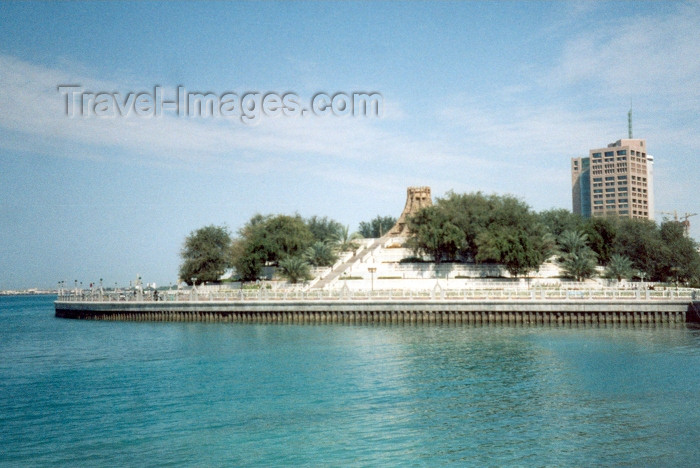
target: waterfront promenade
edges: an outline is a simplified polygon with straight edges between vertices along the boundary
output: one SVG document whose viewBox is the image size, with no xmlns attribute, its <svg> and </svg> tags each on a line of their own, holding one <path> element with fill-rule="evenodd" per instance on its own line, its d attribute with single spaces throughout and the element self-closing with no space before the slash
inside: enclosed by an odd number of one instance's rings
<svg viewBox="0 0 700 468">
<path fill-rule="evenodd" d="M 196 290 L 159 292 L 157 296 L 152 292 L 73 294 L 60 294 L 55 304 L 56 317 L 100 320 L 173 321 L 293 323 L 448 323 L 579 324 L 677 324 L 697 321 L 698 317 L 693 304 L 697 292 L 688 289 L 659 291 L 645 290 L 590 289 L 586 290 L 539 289 L 527 290 L 448 290 L 437 287 L 430 290 L 407 290 L 351 291 L 346 289 L 327 291 L 320 290 L 304 291 L 236 290 L 200 293 Z"/>
</svg>

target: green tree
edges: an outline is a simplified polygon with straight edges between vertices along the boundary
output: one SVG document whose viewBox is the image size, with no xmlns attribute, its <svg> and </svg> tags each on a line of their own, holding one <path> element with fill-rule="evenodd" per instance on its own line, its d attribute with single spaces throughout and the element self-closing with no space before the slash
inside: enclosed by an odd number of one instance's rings
<svg viewBox="0 0 700 468">
<path fill-rule="evenodd" d="M 349 226 L 341 226 L 341 227 L 335 240 L 337 251 L 342 252 L 353 251 L 359 248 L 359 244 L 355 240 L 362 237 L 358 232 L 350 234 Z"/>
<path fill-rule="evenodd" d="M 665 281 L 668 271 L 665 266 L 668 255 L 667 249 L 661 237 L 658 227 L 653 221 L 644 219 L 619 219 L 617 226 L 617 232 L 615 238 L 613 252 L 631 259 L 635 270 L 645 273 L 647 278 L 652 281 Z"/>
<path fill-rule="evenodd" d="M 494 262 L 503 264 L 512 276 L 520 276 L 527 275 L 531 272 L 538 269 L 547 257 L 548 248 L 543 234 L 529 232 L 521 226 L 512 226 L 506 228 L 486 230 L 479 234 L 476 241 L 478 251 L 475 261 L 480 262 Z"/>
<path fill-rule="evenodd" d="M 449 191 L 445 198 L 439 198 L 433 206 L 423 210 L 409 220 L 409 228 L 414 232 L 408 243 L 417 253 L 421 252 L 429 254 L 435 260 L 462 258 L 479 262 L 493 262 L 503 264 L 513 276 L 521 275 L 537 269 L 549 256 L 553 242 L 537 215 L 522 201 L 512 196 L 484 195 L 480 192 L 468 194 L 458 194 Z"/>
<path fill-rule="evenodd" d="M 311 279 L 309 264 L 304 259 L 299 256 L 283 258 L 279 263 L 280 274 L 292 283 L 297 283 L 300 281 Z"/>
<path fill-rule="evenodd" d="M 358 232 L 365 238 L 379 238 L 386 234 L 397 222 L 396 218 L 389 216 L 378 216 L 368 222 L 360 222 Z"/>
<path fill-rule="evenodd" d="M 267 254 L 259 245 L 247 238 L 240 238 L 233 241 L 231 252 L 232 265 L 235 267 L 238 277 L 243 281 L 255 281 L 260 275 L 262 269 L 266 262 Z"/>
<path fill-rule="evenodd" d="M 283 258 L 302 254 L 313 241 L 313 235 L 305 224 L 300 216 L 278 215 L 270 218 L 265 224 L 260 241 L 268 254 L 267 261 L 272 263 L 276 263 Z"/>
<path fill-rule="evenodd" d="M 239 237 L 234 243 L 231 253 L 238 275 L 245 281 L 255 280 L 259 276 L 261 268 L 265 265 L 277 265 L 280 260 L 289 257 L 301 256 L 313 242 L 313 235 L 300 216 L 289 216 L 285 215 L 267 216 L 256 215 L 239 230 Z"/>
<path fill-rule="evenodd" d="M 559 237 L 557 241 L 559 250 L 559 255 L 558 260 L 564 271 L 565 275 L 578 281 L 582 281 L 595 275 L 596 271 L 596 254 L 588 245 L 588 237 L 586 233 L 575 231 L 564 231 Z"/>
<path fill-rule="evenodd" d="M 459 252 L 460 256 L 466 260 L 481 262 L 487 261 L 502 262 L 504 258 L 509 258 L 509 269 L 515 272 L 523 272 L 538 268 L 546 259 L 553 242 L 539 216 L 533 212 L 527 204 L 510 195 L 485 195 L 480 192 L 465 194 L 458 194 L 449 191 L 444 198 L 437 199 L 436 206 L 466 235 Z"/>
<path fill-rule="evenodd" d="M 316 241 L 305 250 L 304 257 L 311 265 L 322 267 L 332 266 L 337 260 L 338 256 L 329 242 Z"/>
<path fill-rule="evenodd" d="M 477 219 L 481 219 L 480 224 L 486 220 L 485 225 L 477 236 L 475 242 L 477 249 L 475 261 L 480 262 L 495 262 L 503 264 L 510 273 L 514 276 L 526 275 L 530 272 L 538 269 L 543 262 L 549 257 L 553 243 L 550 236 L 536 214 L 530 208 L 526 203 L 512 196 L 500 196 L 492 195 L 487 198 L 484 207 L 488 207 L 489 211 L 484 214 L 477 214 Z"/>
<path fill-rule="evenodd" d="M 588 248 L 579 252 L 564 254 L 560 259 L 565 275 L 578 281 L 582 281 L 595 275 L 596 269 L 596 258 L 595 253 L 590 249 Z"/>
<path fill-rule="evenodd" d="M 563 231 L 558 238 L 558 245 L 560 253 L 575 253 L 585 248 L 588 248 L 588 238 L 587 234 L 577 231 Z"/>
<path fill-rule="evenodd" d="M 617 254 L 613 254 L 610 259 L 605 271 L 605 278 L 615 279 L 619 282 L 623 279 L 629 279 L 633 274 L 633 265 L 631 260 L 627 257 Z"/>
<path fill-rule="evenodd" d="M 305 221 L 315 241 L 327 242 L 332 241 L 338 238 L 344 226 L 337 221 L 323 217 L 313 216 Z"/>
<path fill-rule="evenodd" d="M 193 276 L 198 283 L 213 281 L 218 281 L 230 265 L 229 256 L 229 251 L 231 244 L 231 238 L 228 229 L 222 226 L 209 225 L 192 232 L 186 238 L 181 253 L 183 261 L 180 267 L 179 274 L 180 278 L 191 285 Z"/>
<path fill-rule="evenodd" d="M 417 255 L 423 253 L 429 255 L 435 263 L 440 263 L 445 259 L 449 261 L 454 261 L 464 239 L 464 234 L 458 227 L 451 223 L 445 214 L 437 206 L 430 206 L 422 209 L 407 219 L 407 226 L 413 234 L 406 243 Z"/>
<path fill-rule="evenodd" d="M 679 222 L 675 221 L 667 221 L 661 224 L 659 231 L 662 242 L 666 248 L 665 252 L 664 264 L 661 270 L 666 279 L 679 283 L 686 283 L 696 278 L 700 278 L 700 254 L 698 254 L 696 243 L 691 239 L 685 236 L 683 225 Z"/>
<path fill-rule="evenodd" d="M 616 218 L 602 217 L 595 217 L 587 219 L 581 229 L 576 229 L 587 234 L 589 247 L 596 253 L 598 260 L 601 264 L 606 264 L 610 261 L 611 257 L 615 252 L 615 245 L 619 222 Z"/>
<path fill-rule="evenodd" d="M 547 230 L 554 238 L 558 238 L 564 231 L 574 231 L 582 229 L 586 221 L 581 216 L 566 209 L 556 209 L 552 209 L 543 211 L 538 214 L 539 221 L 544 225 Z"/>
<path fill-rule="evenodd" d="M 700 256 L 697 251 L 695 242 L 685 236 L 682 224 L 676 221 L 667 221 L 658 226 L 653 221 L 642 219 L 627 219 L 618 221 L 618 230 L 614 246 L 615 253 L 626 256 L 632 261 L 634 270 L 638 273 L 643 272 L 650 281 L 660 281 L 691 282 L 700 277 Z"/>
<path fill-rule="evenodd" d="M 486 196 L 479 192 L 467 194 L 457 194 L 451 191 L 443 198 L 436 199 L 436 206 L 447 216 L 450 221 L 464 233 L 465 238 L 458 253 L 465 259 L 475 261 L 479 250 L 477 243 L 477 238 L 494 221 L 494 215 L 500 201 L 497 195 Z"/>
</svg>

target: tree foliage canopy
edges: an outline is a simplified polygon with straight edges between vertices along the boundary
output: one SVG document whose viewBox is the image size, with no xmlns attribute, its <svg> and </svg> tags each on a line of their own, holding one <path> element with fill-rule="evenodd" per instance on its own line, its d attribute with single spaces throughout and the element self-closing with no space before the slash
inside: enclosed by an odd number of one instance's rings
<svg viewBox="0 0 700 468">
<path fill-rule="evenodd" d="M 389 216 L 381 216 L 377 215 L 375 218 L 368 222 L 360 222 L 358 231 L 360 235 L 365 238 L 377 238 L 381 237 L 385 234 L 396 224 L 397 220 L 396 218 Z"/>
<path fill-rule="evenodd" d="M 523 275 L 537 268 L 554 253 L 567 275 L 580 280 L 594 275 L 596 264 L 607 266 L 606 276 L 617 278 L 641 276 L 652 281 L 673 281 L 700 285 L 700 255 L 695 242 L 684 235 L 682 223 L 667 221 L 659 225 L 649 220 L 598 217 L 584 219 L 563 209 L 551 209 L 536 213 L 524 202 L 510 195 L 485 195 L 480 192 L 461 194 L 450 192 L 406 221 L 413 234 L 407 244 L 417 253 L 431 257 L 434 262 L 455 261 L 493 262 L 503 264 L 512 275 Z M 181 255 L 180 277 L 189 283 L 194 276 L 198 282 L 218 280 L 228 267 L 234 266 L 242 280 L 256 280 L 264 265 L 279 265 L 284 260 L 295 258 L 308 267 L 308 262 L 320 266 L 334 264 L 338 252 L 358 249 L 348 228 L 329 218 L 314 216 L 305 220 L 298 216 L 256 214 L 241 228 L 232 242 L 228 228 L 211 225 L 192 232 L 185 240 Z M 389 216 L 377 216 L 370 221 L 360 223 L 360 235 L 369 238 L 381 237 L 395 225 L 397 219 Z"/>
<path fill-rule="evenodd" d="M 681 223 L 674 221 L 669 221 L 664 223 L 660 226 L 659 233 L 662 241 L 665 247 L 664 255 L 665 259 L 665 264 L 661 272 L 669 280 L 679 282 L 685 282 L 692 281 L 696 283 L 700 281 L 700 256 L 697 251 L 695 242 L 684 235 L 684 228 Z"/>
<path fill-rule="evenodd" d="M 334 220 L 324 217 L 313 216 L 305 221 L 315 241 L 326 242 L 334 242 L 339 238 L 344 227 L 342 224 Z"/>
<path fill-rule="evenodd" d="M 493 195 L 487 196 L 479 192 L 467 194 L 457 194 L 448 191 L 445 198 L 440 198 L 436 201 L 436 205 L 450 220 L 456 226 L 464 233 L 465 239 L 458 252 L 464 259 L 475 260 L 479 250 L 477 243 L 477 237 L 490 225 L 497 203 L 497 196 Z"/>
<path fill-rule="evenodd" d="M 183 260 L 179 272 L 179 278 L 192 285 L 192 278 L 196 278 L 197 283 L 213 281 L 218 281 L 230 264 L 229 251 L 231 244 L 231 238 L 227 227 L 209 225 L 192 232 L 186 238 L 180 254 Z"/>
<path fill-rule="evenodd" d="M 664 270 L 666 247 L 661 238 L 659 229 L 653 221 L 647 220 L 636 220 L 624 219 L 618 221 L 615 226 L 616 230 L 613 252 L 627 257 L 632 260 L 634 269 L 645 274 L 646 278 L 655 281 L 665 281 Z"/>
<path fill-rule="evenodd" d="M 550 234 L 556 239 L 565 231 L 580 231 L 586 222 L 584 218 L 577 214 L 573 213 L 566 209 L 561 208 L 557 209 L 551 209 L 542 211 L 538 213 L 539 220 Z"/>
<path fill-rule="evenodd" d="M 513 276 L 525 275 L 534 270 L 538 269 L 550 255 L 553 241 L 538 217 L 525 202 L 511 196 L 504 196 L 490 195 L 488 204 L 492 207 L 487 226 L 477 235 L 476 244 L 478 249 L 475 261 L 490 261 L 502 263 Z"/>
<path fill-rule="evenodd" d="M 353 251 L 359 249 L 359 244 L 355 240 L 362 237 L 361 234 L 356 232 L 351 234 L 348 226 L 343 226 L 340 230 L 338 236 L 336 240 L 337 244 L 336 245 L 338 251 L 341 252 Z"/>
<path fill-rule="evenodd" d="M 596 253 L 588 246 L 588 235 L 584 232 L 567 230 L 562 232 L 557 241 L 558 245 L 559 255 L 558 260 L 564 271 L 565 275 L 578 281 L 582 281 L 593 276 L 596 272 Z"/>
<path fill-rule="evenodd" d="M 599 217 L 595 217 L 587 220 L 579 230 L 587 235 L 589 247 L 595 252 L 599 263 L 603 265 L 607 264 L 610 260 L 612 255 L 619 252 L 615 248 L 616 242 L 618 220 L 614 218 Z"/>
<path fill-rule="evenodd" d="M 300 216 L 272 215 L 264 216 L 256 215 L 239 230 L 239 238 L 235 240 L 231 252 L 232 262 L 242 280 L 256 280 L 265 264 L 277 265 L 284 258 L 300 256 L 313 244 L 314 237 L 308 226 Z"/>
<path fill-rule="evenodd" d="M 611 257 L 605 272 L 605 277 L 619 281 L 630 278 L 633 273 L 633 267 L 632 262 L 629 258 L 619 254 L 613 254 Z"/>
<path fill-rule="evenodd" d="M 528 232 L 520 227 L 511 227 L 498 230 L 486 230 L 479 234 L 477 238 L 478 252 L 476 258 L 477 262 L 494 262 L 503 264 L 512 276 L 526 275 L 530 272 L 537 269 L 546 260 L 547 250 L 542 238 Z"/>
<path fill-rule="evenodd" d="M 312 245 L 308 247 L 304 253 L 304 258 L 312 265 L 320 267 L 328 267 L 333 265 L 338 258 L 333 245 L 329 242 L 316 241 Z"/>
<path fill-rule="evenodd" d="M 413 249 L 416 254 L 428 254 L 436 264 L 444 260 L 454 261 L 465 238 L 464 233 L 450 221 L 446 214 L 436 206 L 430 206 L 422 209 L 413 216 L 408 218 L 407 223 L 408 227 L 413 233 L 408 242 L 408 246 Z"/>
<path fill-rule="evenodd" d="M 279 264 L 281 274 L 291 283 L 297 283 L 300 281 L 311 279 L 309 264 L 305 260 L 299 256 L 288 257 L 280 261 Z"/>
<path fill-rule="evenodd" d="M 523 202 L 512 196 L 484 195 L 480 192 L 468 194 L 457 194 L 449 191 L 445 198 L 438 199 L 434 205 L 423 209 L 410 219 L 408 227 L 414 233 L 407 243 L 415 250 L 430 255 L 435 261 L 461 259 L 469 261 L 502 263 L 512 275 L 521 275 L 537 269 L 546 259 L 549 254 L 551 241 L 535 213 Z"/>
</svg>

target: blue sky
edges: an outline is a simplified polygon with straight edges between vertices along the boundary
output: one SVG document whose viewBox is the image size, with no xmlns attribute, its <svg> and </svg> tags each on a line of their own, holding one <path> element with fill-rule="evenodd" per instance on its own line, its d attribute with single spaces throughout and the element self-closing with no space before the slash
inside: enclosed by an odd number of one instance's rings
<svg viewBox="0 0 700 468">
<path fill-rule="evenodd" d="M 435 198 L 450 190 L 513 193 L 537 210 L 571 206 L 570 158 L 627 136 L 627 110 L 634 103 L 634 137 L 644 138 L 655 159 L 656 211 L 700 212 L 697 195 L 700 143 L 700 4 L 681 2 L 475 2 L 144 3 L 1 2 L 0 10 L 0 288 L 54 287 L 60 279 L 124 284 L 140 273 L 145 281 L 166 284 L 176 281 L 181 243 L 189 232 L 208 224 L 225 224 L 234 232 L 257 212 L 329 216 L 356 230 L 359 222 L 378 215 L 400 215 L 407 185 L 430 185 Z M 74 83 L 94 92 L 146 92 L 158 85 L 171 92 L 179 85 L 199 92 L 294 92 L 304 100 L 319 92 L 374 91 L 383 95 L 383 115 L 378 118 L 351 117 L 266 118 L 251 126 L 227 118 L 152 117 L 66 117 L 57 85 Z M 693 238 L 700 238 L 700 216 L 691 218 Z"/>
</svg>

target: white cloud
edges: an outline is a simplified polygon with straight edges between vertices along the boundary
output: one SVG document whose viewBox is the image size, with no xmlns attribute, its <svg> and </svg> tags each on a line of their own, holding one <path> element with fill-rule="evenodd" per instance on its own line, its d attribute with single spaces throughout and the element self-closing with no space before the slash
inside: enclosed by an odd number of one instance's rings
<svg viewBox="0 0 700 468">
<path fill-rule="evenodd" d="M 612 119 L 596 111 L 579 112 L 568 109 L 562 104 L 547 104 L 533 105 L 529 100 L 502 106 L 496 106 L 475 100 L 445 109 L 441 114 L 445 124 L 459 130 L 461 137 L 468 145 L 480 147 L 489 152 L 495 152 L 506 157 L 504 164 L 512 164 L 512 159 L 559 155 L 564 156 L 568 155 L 573 156 L 585 151 L 590 145 L 601 144 L 613 125 Z"/>
<path fill-rule="evenodd" d="M 631 16 L 623 18 L 608 18 L 603 21 L 590 21 L 586 32 L 569 38 L 565 43 L 560 63 L 546 78 L 547 82 L 567 86 L 582 83 L 592 86 L 606 96 L 643 96 L 654 94 L 668 100 L 686 102 L 691 106 L 698 106 L 691 101 L 700 98 L 700 37 L 697 33 L 700 22 L 700 3 L 680 4 L 676 11 L 668 15 Z"/>
<path fill-rule="evenodd" d="M 274 170 L 304 172 L 372 190 L 387 185 L 393 189 L 423 180 L 437 187 L 491 190 L 518 183 L 517 192 L 528 197 L 543 184 L 542 172 L 558 178 L 560 167 L 567 174 L 569 157 L 585 154 L 589 148 L 609 143 L 625 135 L 628 97 L 633 97 L 638 110 L 637 133 L 649 139 L 650 147 L 665 150 L 681 140 L 688 150 L 700 149 L 697 112 L 700 89 L 700 40 L 694 32 L 700 25 L 700 5 L 679 4 L 673 14 L 606 18 L 604 8 L 583 8 L 571 13 L 581 25 L 571 30 L 552 66 L 513 64 L 526 73 L 494 93 L 476 95 L 442 96 L 434 93 L 429 102 L 448 102 L 442 109 L 416 109 L 407 102 L 385 99 L 383 119 L 342 118 L 264 119 L 256 126 L 218 119 L 154 118 L 66 118 L 56 85 L 74 83 L 92 90 L 133 90 L 134 76 L 121 79 L 99 77 L 86 66 L 73 67 L 66 61 L 50 68 L 0 54 L 0 148 L 15 151 L 25 150 L 60 157 L 140 159 L 159 166 L 192 165 L 212 171 L 234 162 L 237 173 L 257 175 Z M 302 61 L 295 65 L 299 74 L 309 70 L 310 64 Z"/>
<path fill-rule="evenodd" d="M 389 119 L 355 118 L 263 118 L 258 124 L 250 126 L 223 118 L 183 118 L 172 116 L 145 118 L 133 116 L 125 118 L 67 117 L 65 110 L 65 98 L 57 89 L 58 85 L 76 84 L 87 90 L 113 92 L 146 91 L 150 88 L 130 89 L 122 84 L 93 77 L 81 66 L 81 76 L 65 70 L 32 64 L 6 55 L 0 55 L 0 133 L 0 147 L 14 151 L 26 151 L 64 158 L 119 158 L 151 165 L 164 166 L 196 163 L 200 169 L 221 167 L 220 161 L 234 162 L 238 173 L 260 174 L 262 170 L 300 170 L 298 163 L 321 159 L 333 162 L 335 171 L 344 174 L 354 164 L 372 161 L 381 163 L 383 167 L 401 167 L 430 163 L 431 167 L 446 166 L 461 156 L 454 146 L 428 134 L 407 134 L 401 126 L 402 113 L 400 103 L 385 103 L 391 111 Z M 345 182 L 360 184 L 380 184 L 386 182 L 386 177 L 375 173 L 353 178 L 344 178 Z M 320 171 L 317 165 L 306 164 L 306 171 Z M 177 88 L 164 86 L 168 92 Z"/>
<path fill-rule="evenodd" d="M 700 98 L 700 35 L 692 33 L 700 28 L 700 3 L 681 5 L 672 14 L 607 18 L 604 11 L 585 9 L 571 13 L 586 27 L 569 28 L 560 53 L 552 66 L 526 66 L 525 80 L 486 95 L 452 97 L 450 106 L 437 112 L 444 124 L 452 128 L 465 146 L 495 152 L 507 158 L 509 152 L 522 156 L 563 155 L 573 156 L 586 152 L 588 148 L 609 143 L 626 134 L 626 112 L 632 97 L 638 109 L 636 127 L 660 146 L 680 141 L 691 148 L 700 149 L 697 114 Z"/>
</svg>

